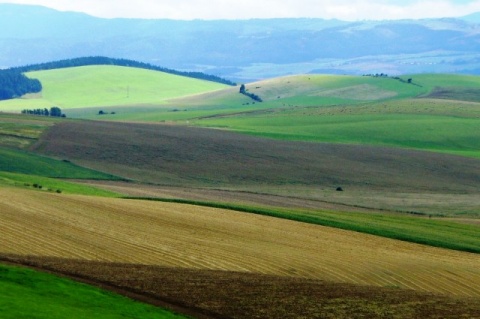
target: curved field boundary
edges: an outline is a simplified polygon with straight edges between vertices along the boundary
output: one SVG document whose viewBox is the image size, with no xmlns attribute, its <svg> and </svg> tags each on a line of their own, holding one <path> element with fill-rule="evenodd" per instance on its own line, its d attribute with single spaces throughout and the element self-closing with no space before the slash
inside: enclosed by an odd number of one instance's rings
<svg viewBox="0 0 480 319">
<path fill-rule="evenodd" d="M 480 239 L 478 235 L 479 227 L 472 225 L 463 225 L 450 221 L 449 222 L 389 214 L 370 214 L 337 212 L 333 213 L 318 211 L 285 210 L 253 207 L 224 203 L 188 200 L 182 199 L 123 197 L 129 199 L 147 200 L 171 203 L 178 203 L 225 209 L 285 219 L 353 231 L 394 239 L 437 247 L 475 253 L 480 253 Z"/>
<path fill-rule="evenodd" d="M 420 291 L 465 296 L 480 296 L 480 255 L 435 248 L 348 231 L 251 214 L 245 214 L 227 210 L 181 204 L 44 193 L 4 188 L 0 193 L 0 254 L 44 256 L 198 269 L 224 270 L 307 278 L 365 285 L 398 287 Z"/>
<path fill-rule="evenodd" d="M 54 273 L 119 293 L 135 299 L 198 318 L 344 318 L 394 318 L 398 319 L 423 318 L 473 318 L 480 317 L 480 304 L 478 298 L 463 298 L 417 292 L 409 290 L 336 283 L 317 280 L 235 272 L 185 269 L 133 264 L 106 263 L 56 258 L 12 256 L 0 256 L 0 259 Z"/>
</svg>

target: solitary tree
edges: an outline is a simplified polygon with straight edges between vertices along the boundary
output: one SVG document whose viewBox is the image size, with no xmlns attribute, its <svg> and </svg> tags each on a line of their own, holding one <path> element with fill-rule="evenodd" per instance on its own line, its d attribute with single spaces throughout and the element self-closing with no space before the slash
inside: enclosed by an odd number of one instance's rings
<svg viewBox="0 0 480 319">
<path fill-rule="evenodd" d="M 244 84 L 241 84 L 240 88 L 239 93 L 244 94 L 246 93 L 246 88 Z"/>
</svg>

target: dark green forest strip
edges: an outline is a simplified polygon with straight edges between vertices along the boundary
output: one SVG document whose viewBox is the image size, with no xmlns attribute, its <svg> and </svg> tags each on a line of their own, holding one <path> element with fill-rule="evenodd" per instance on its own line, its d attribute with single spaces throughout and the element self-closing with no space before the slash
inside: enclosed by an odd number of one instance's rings
<svg viewBox="0 0 480 319">
<path fill-rule="evenodd" d="M 280 218 L 324 226 L 359 232 L 404 241 L 443 248 L 474 253 L 480 253 L 480 236 L 478 236 L 480 230 L 478 226 L 436 220 L 420 217 L 403 216 L 386 214 L 349 213 L 316 211 L 288 210 L 256 207 L 223 203 L 177 199 L 122 197 L 128 199 L 145 200 L 185 204 L 232 210 L 236 211 Z"/>
</svg>

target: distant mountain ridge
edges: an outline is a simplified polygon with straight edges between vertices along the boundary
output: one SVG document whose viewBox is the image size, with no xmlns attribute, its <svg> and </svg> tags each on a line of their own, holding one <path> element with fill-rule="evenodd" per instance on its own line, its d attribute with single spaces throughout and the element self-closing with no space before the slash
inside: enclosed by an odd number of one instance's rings
<svg viewBox="0 0 480 319">
<path fill-rule="evenodd" d="M 10 67 L 87 56 L 107 56 L 122 59 L 129 59 L 166 67 L 170 69 L 183 70 L 212 74 L 238 82 L 297 73 L 326 73 L 349 74 L 382 73 L 394 74 L 432 72 L 480 74 L 480 21 L 478 14 L 459 19 L 454 18 L 415 20 L 347 22 L 336 20 L 310 19 L 271 19 L 194 21 L 125 19 L 102 19 L 79 13 L 57 11 L 37 6 L 0 4 L 0 67 Z"/>
</svg>

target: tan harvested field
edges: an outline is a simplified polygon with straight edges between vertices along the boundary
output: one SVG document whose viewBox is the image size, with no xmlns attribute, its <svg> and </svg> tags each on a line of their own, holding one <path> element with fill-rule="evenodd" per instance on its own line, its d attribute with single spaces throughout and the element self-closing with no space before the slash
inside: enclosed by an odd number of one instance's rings
<svg viewBox="0 0 480 319">
<path fill-rule="evenodd" d="M 431 292 L 459 296 L 480 297 L 480 255 L 459 252 L 413 244 L 352 232 L 261 216 L 196 206 L 57 194 L 14 189 L 2 188 L 0 192 L 0 230 L 2 237 L 0 244 L 0 254 L 6 254 L 59 257 L 84 260 L 152 265 L 175 268 L 234 271 L 325 280 L 330 282 L 413 289 L 420 292 Z"/>
</svg>

